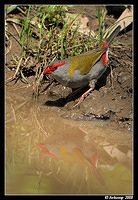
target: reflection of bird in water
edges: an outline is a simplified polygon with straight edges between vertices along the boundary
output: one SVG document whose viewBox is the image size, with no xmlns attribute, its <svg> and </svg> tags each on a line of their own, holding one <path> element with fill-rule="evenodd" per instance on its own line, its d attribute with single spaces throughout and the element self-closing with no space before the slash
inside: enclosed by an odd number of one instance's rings
<svg viewBox="0 0 138 200">
<path fill-rule="evenodd" d="M 81 135 L 75 134 L 73 136 L 70 134 L 54 135 L 48 138 L 45 143 L 41 144 L 36 144 L 38 148 L 41 152 L 47 156 L 49 156 L 55 158 L 71 163 L 76 163 L 82 165 L 84 165 L 90 167 L 90 168 L 102 185 L 105 185 L 104 181 L 99 172 L 98 171 L 97 166 L 98 160 L 96 144 L 93 141 L 87 142 L 84 140 L 83 133 L 79 134 Z"/>
</svg>

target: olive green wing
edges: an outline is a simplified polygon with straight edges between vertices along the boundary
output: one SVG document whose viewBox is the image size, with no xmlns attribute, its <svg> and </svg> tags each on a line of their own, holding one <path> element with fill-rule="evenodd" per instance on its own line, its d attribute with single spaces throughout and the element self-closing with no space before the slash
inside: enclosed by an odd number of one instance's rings
<svg viewBox="0 0 138 200">
<path fill-rule="evenodd" d="M 104 48 L 102 49 L 101 49 L 83 54 L 77 56 L 71 57 L 69 58 L 70 62 L 69 72 L 68 77 L 70 78 L 73 74 L 75 71 L 76 70 L 80 70 L 80 71 L 82 75 L 87 74 L 94 65 L 100 58 L 107 49 L 108 48 Z"/>
</svg>

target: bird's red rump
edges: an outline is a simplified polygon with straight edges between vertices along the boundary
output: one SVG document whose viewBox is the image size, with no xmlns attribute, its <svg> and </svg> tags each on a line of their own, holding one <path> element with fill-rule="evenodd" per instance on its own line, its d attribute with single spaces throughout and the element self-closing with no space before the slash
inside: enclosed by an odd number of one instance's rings
<svg viewBox="0 0 138 200">
<path fill-rule="evenodd" d="M 51 65 L 43 72 L 43 76 L 45 74 L 50 74 L 58 68 L 58 67 L 63 65 L 67 63 L 66 62 L 65 60 L 64 62 L 56 64 Z"/>
<path fill-rule="evenodd" d="M 102 57 L 102 61 L 104 66 L 106 66 L 107 63 L 106 52 L 105 52 Z"/>
<path fill-rule="evenodd" d="M 102 57 L 102 61 L 104 66 L 106 66 L 107 63 L 106 52 L 105 52 Z M 100 49 L 107 48 L 109 43 L 106 41 L 104 43 L 100 48 Z"/>
<path fill-rule="evenodd" d="M 106 40 L 104 43 L 100 48 L 101 49 L 109 46 L 107 45 L 109 44 Z"/>
</svg>

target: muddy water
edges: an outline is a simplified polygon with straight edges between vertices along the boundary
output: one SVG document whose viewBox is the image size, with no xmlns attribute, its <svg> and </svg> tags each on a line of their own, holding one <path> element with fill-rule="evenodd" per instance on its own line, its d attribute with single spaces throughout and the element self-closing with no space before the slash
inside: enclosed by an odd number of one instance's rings
<svg viewBox="0 0 138 200">
<path fill-rule="evenodd" d="M 6 122 L 5 152 L 6 162 L 5 160 L 6 176 L 6 194 L 133 194 L 133 171 L 132 160 L 133 156 L 132 145 L 132 132 L 125 129 L 120 129 L 116 126 L 112 126 L 111 122 L 107 121 L 74 121 L 60 117 L 60 108 L 43 106 L 43 103 L 39 102 L 34 102 L 28 93 L 23 94 L 13 87 L 6 87 L 6 111 L 5 124 Z"/>
</svg>

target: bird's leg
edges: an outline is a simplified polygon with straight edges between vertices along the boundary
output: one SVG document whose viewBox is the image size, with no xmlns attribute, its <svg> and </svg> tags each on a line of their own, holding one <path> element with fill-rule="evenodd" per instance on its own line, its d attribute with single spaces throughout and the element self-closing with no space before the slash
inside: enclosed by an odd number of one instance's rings
<svg viewBox="0 0 138 200">
<path fill-rule="evenodd" d="M 83 102 L 81 101 L 83 101 L 85 96 L 95 88 L 91 88 L 85 92 L 81 97 L 77 103 L 73 106 L 73 108 L 77 106 L 81 103 Z"/>
<path fill-rule="evenodd" d="M 81 103 L 82 103 L 83 99 L 84 101 L 85 96 L 87 96 L 87 94 L 91 92 L 95 87 L 95 82 L 97 81 L 93 80 L 91 82 L 90 80 L 89 86 L 90 84 L 90 89 L 85 92 L 81 97 L 77 103 L 71 108 L 73 108 L 77 106 Z"/>
</svg>

